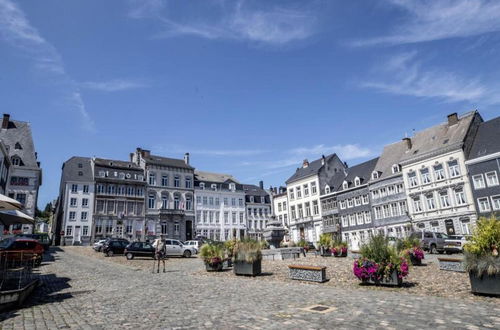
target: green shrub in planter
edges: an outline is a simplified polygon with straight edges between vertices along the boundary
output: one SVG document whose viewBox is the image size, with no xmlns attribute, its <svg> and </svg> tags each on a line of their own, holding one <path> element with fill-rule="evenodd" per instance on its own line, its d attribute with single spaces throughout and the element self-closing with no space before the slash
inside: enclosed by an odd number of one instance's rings
<svg viewBox="0 0 500 330">
<path fill-rule="evenodd" d="M 332 238 L 330 234 L 325 233 L 320 235 L 319 244 L 320 249 L 321 253 L 321 256 L 332 256 L 331 250 L 332 242 Z"/>
<path fill-rule="evenodd" d="M 398 239 L 396 242 L 396 249 L 401 256 L 406 258 L 412 265 L 417 266 L 422 265 L 422 261 L 424 258 L 424 252 L 421 246 L 419 239 L 414 237 L 407 237 L 402 239 Z"/>
<path fill-rule="evenodd" d="M 465 268 L 469 273 L 471 284 L 472 293 L 500 296 L 500 259 L 499 255 L 500 243 L 500 221 L 493 216 L 490 218 L 480 218 L 477 223 L 469 242 L 464 246 L 465 254 Z"/>
<path fill-rule="evenodd" d="M 255 276 L 261 274 L 261 263 L 262 259 L 261 246 L 260 242 L 252 240 L 244 240 L 236 243 L 234 249 L 233 262 L 234 260 L 234 271 L 236 275 L 248 275 Z"/>
<path fill-rule="evenodd" d="M 218 271 L 222 270 L 223 263 L 224 257 L 224 247 L 220 244 L 206 243 L 201 246 L 199 254 L 203 260 L 205 264 L 207 271 Z"/>
</svg>

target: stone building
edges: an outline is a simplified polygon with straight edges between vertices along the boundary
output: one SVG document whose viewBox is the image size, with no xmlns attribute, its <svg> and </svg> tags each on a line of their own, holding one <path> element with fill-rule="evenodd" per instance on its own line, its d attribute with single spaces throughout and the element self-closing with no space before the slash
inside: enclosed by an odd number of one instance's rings
<svg viewBox="0 0 500 330">
<path fill-rule="evenodd" d="M 0 194 L 7 195 L 6 191 L 8 182 L 9 174 L 9 170 L 11 163 L 9 155 L 7 148 L 7 146 L 0 139 Z"/>
<path fill-rule="evenodd" d="M 310 162 L 304 160 L 301 168 L 297 168 L 296 172 L 286 181 L 290 215 L 289 222 L 291 240 L 296 241 L 303 239 L 308 241 L 317 242 L 322 231 L 322 225 L 323 223 L 320 206 L 320 190 L 324 188 L 335 174 L 340 171 L 344 171 L 345 165 L 335 153 Z"/>
<path fill-rule="evenodd" d="M 373 235 L 373 226 L 370 201 L 370 193 L 368 185 L 371 175 L 377 163 L 378 158 L 376 158 L 351 167 L 347 170 L 347 174 L 338 188 L 336 192 L 343 239 L 348 242 L 350 248 L 356 250 L 369 238 Z"/>
<path fill-rule="evenodd" d="M 500 218 L 500 186 L 499 182 L 500 170 L 500 116 L 491 120 L 481 123 L 474 141 L 468 158 L 465 163 L 467 167 L 469 178 L 472 184 L 472 193 L 478 216 L 483 217 L 489 217 L 493 214 Z M 463 226 L 462 233 L 469 234 L 470 230 L 467 226 Z"/>
<path fill-rule="evenodd" d="M 247 229 L 246 225 L 245 204 L 245 193 L 241 184 L 231 175 L 198 171 L 195 171 L 194 187 L 196 218 L 196 236 L 203 237 L 219 241 L 224 241 L 234 238 L 240 238 L 244 237 Z"/>
<path fill-rule="evenodd" d="M 95 194 L 93 224 L 92 236 L 95 240 L 107 237 L 122 237 L 131 240 L 143 240 L 153 235 L 145 225 L 145 213 L 144 209 L 145 201 L 145 193 L 146 185 L 143 168 L 132 162 L 123 161 L 98 158 L 93 158 L 92 163 L 95 185 Z"/>
<path fill-rule="evenodd" d="M 388 236 L 397 237 L 406 237 L 411 230 L 410 218 L 408 214 L 407 199 L 401 167 L 400 160 L 407 150 L 409 145 L 408 138 L 402 141 L 387 145 L 384 148 L 371 175 L 369 183 L 369 187 L 371 198 L 373 225 L 379 233 L 383 233 Z"/>
<path fill-rule="evenodd" d="M 42 183 L 42 172 L 39 161 L 38 163 L 33 140 L 30 123 L 15 120 L 11 120 L 9 114 L 4 114 L 0 131 L 0 139 L 4 144 L 8 152 L 10 159 L 9 175 L 7 180 L 6 195 L 17 200 L 24 205 L 23 211 L 34 218 L 37 203 L 39 188 Z"/>
<path fill-rule="evenodd" d="M 270 196 L 264 189 L 262 180 L 260 181 L 259 186 L 247 184 L 243 184 L 243 188 L 245 193 L 245 202 L 247 213 L 248 236 L 254 239 L 261 240 L 263 232 L 271 218 L 272 214 Z"/>
<path fill-rule="evenodd" d="M 194 200 L 194 168 L 189 165 L 189 154 L 186 153 L 184 159 L 176 159 L 152 155 L 149 150 L 144 150 L 138 147 L 135 152 L 130 155 L 131 161 L 137 165 L 145 171 L 147 187 L 146 196 L 146 224 L 148 237 L 155 237 L 161 234 L 165 235 L 169 238 L 178 239 L 182 241 L 193 239 L 195 221 Z"/>
<path fill-rule="evenodd" d="M 95 187 L 93 175 L 93 166 L 92 159 L 87 157 L 72 157 L 64 163 L 63 162 L 58 205 L 55 215 L 58 223 L 60 223 L 56 232 L 52 232 L 55 234 L 55 241 L 59 244 L 61 237 L 64 245 L 89 245 L 92 241 L 93 216 L 94 212 L 94 191 Z"/>
<path fill-rule="evenodd" d="M 400 161 L 407 195 L 407 203 L 412 221 L 418 229 L 442 232 L 449 234 L 460 234 L 469 232 L 476 219 L 475 205 L 465 163 L 470 151 L 478 128 L 483 120 L 477 111 L 473 111 L 460 116 L 455 113 L 449 115 L 446 122 L 418 132 L 406 140 L 408 147 Z"/>
<path fill-rule="evenodd" d="M 270 196 L 272 201 L 271 206 L 272 204 L 272 213 L 275 218 L 280 221 L 283 227 L 288 230 L 289 228 L 289 215 L 288 198 L 287 194 L 286 187 L 281 187 L 270 188 Z M 288 237 L 284 237 L 287 239 L 288 241 Z"/>
<path fill-rule="evenodd" d="M 341 232 L 341 228 L 337 198 L 337 190 L 340 188 L 347 173 L 343 171 L 338 171 L 320 191 L 321 211 L 323 224 L 322 227 L 322 233 L 326 234 L 330 234 L 332 238 L 338 240 L 342 239 Z"/>
</svg>

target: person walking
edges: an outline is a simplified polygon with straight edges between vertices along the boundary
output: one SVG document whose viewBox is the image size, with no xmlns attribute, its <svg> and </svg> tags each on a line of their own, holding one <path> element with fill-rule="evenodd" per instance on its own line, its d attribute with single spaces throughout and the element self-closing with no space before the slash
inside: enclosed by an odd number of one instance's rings
<svg viewBox="0 0 500 330">
<path fill-rule="evenodd" d="M 160 238 L 156 239 L 153 244 L 152 246 L 154 247 L 155 251 L 155 262 L 154 267 L 156 263 L 157 260 L 157 273 L 159 273 L 160 267 L 160 262 L 164 263 L 163 264 L 163 271 L 165 274 L 166 270 L 165 266 L 166 252 L 166 242 L 163 234 L 162 236 L 161 234 Z M 154 268 L 153 266 L 153 274 L 154 272 L 155 266 Z"/>
</svg>

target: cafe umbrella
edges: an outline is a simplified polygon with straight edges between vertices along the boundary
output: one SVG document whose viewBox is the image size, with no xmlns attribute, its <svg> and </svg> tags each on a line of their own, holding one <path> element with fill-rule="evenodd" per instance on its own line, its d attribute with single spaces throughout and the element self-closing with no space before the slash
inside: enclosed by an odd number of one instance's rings
<svg viewBox="0 0 500 330">
<path fill-rule="evenodd" d="M 0 194 L 0 211 L 13 210 L 19 210 L 23 208 L 22 204 L 18 201 L 2 194 Z"/>
<path fill-rule="evenodd" d="M 0 225 L 3 225 L 5 229 L 6 227 L 7 229 L 10 225 L 17 224 L 27 224 L 34 225 L 35 221 L 32 217 L 18 210 L 10 210 L 8 211 L 0 211 Z"/>
</svg>

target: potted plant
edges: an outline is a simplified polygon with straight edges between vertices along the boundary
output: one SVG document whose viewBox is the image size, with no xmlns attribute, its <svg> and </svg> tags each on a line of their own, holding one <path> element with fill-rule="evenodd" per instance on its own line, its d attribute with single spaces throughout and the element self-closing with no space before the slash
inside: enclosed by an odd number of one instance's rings
<svg viewBox="0 0 500 330">
<path fill-rule="evenodd" d="M 500 296 L 500 259 L 499 255 L 500 243 L 500 221 L 493 216 L 490 218 L 482 218 L 478 220 L 472 236 L 469 242 L 464 246 L 465 254 L 464 262 L 466 271 L 468 271 L 471 284 L 471 291 L 476 294 L 480 294 Z"/>
<path fill-rule="evenodd" d="M 330 248 L 332 244 L 332 238 L 330 234 L 325 233 L 320 235 L 319 243 L 321 256 L 325 257 L 332 256 L 332 252 Z"/>
<path fill-rule="evenodd" d="M 219 244 L 206 243 L 201 246 L 199 253 L 200 257 L 202 258 L 205 264 L 207 271 L 220 271 L 223 267 L 223 263 L 224 251 L 223 247 Z"/>
<path fill-rule="evenodd" d="M 262 250 L 265 249 L 269 249 L 270 246 L 268 242 L 264 239 L 260 241 L 259 242 L 260 246 Z"/>
<path fill-rule="evenodd" d="M 237 241 L 236 239 L 232 239 L 224 242 L 225 255 L 224 262 L 225 266 L 223 266 L 228 268 L 233 266 L 232 257 L 233 259 L 235 244 L 236 246 Z"/>
<path fill-rule="evenodd" d="M 336 257 L 347 257 L 348 250 L 348 246 L 347 242 L 341 241 L 337 241 L 333 242 L 331 250 L 332 255 Z"/>
<path fill-rule="evenodd" d="M 251 240 L 243 240 L 245 241 L 240 241 L 235 244 L 234 251 L 233 259 L 234 263 L 234 273 L 237 275 L 246 275 L 255 276 L 261 274 L 261 262 L 262 260 L 261 247 L 259 242 Z"/>
<path fill-rule="evenodd" d="M 354 275 L 364 283 L 379 285 L 402 286 L 403 278 L 408 275 L 409 266 L 405 258 L 398 256 L 396 249 L 390 246 L 388 238 L 382 235 L 378 235 L 372 237 L 367 244 L 362 246 L 360 252 L 362 256 L 354 261 L 353 270 Z"/>
<path fill-rule="evenodd" d="M 412 237 L 408 237 L 403 239 L 399 239 L 396 243 L 396 248 L 400 255 L 404 257 L 414 266 L 421 266 L 424 258 L 424 252 L 420 245 L 420 240 L 416 238 Z"/>
</svg>

